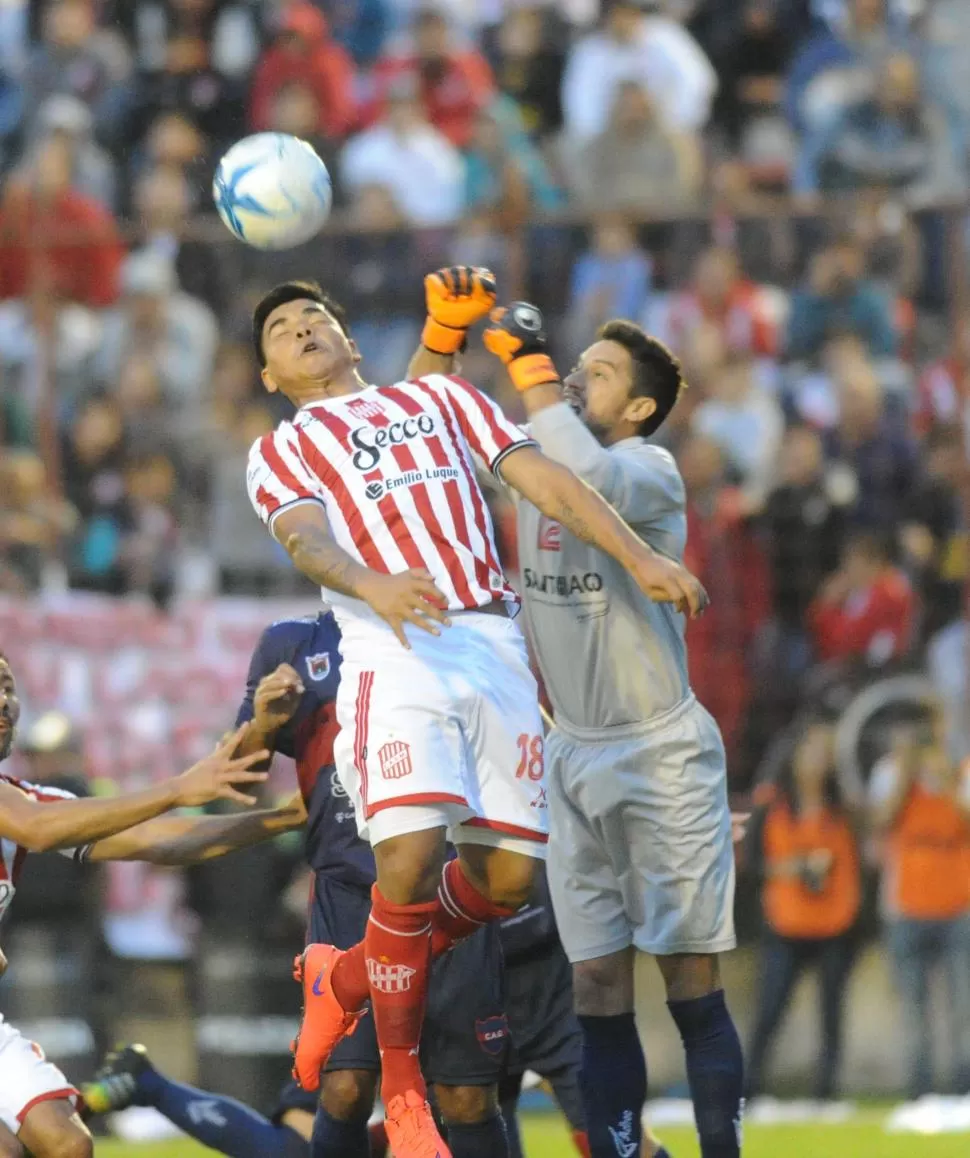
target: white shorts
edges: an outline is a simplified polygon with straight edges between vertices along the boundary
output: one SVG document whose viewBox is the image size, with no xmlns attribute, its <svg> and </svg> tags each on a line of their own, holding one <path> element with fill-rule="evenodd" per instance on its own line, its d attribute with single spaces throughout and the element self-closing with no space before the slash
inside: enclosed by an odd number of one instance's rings
<svg viewBox="0 0 970 1158">
<path fill-rule="evenodd" d="M 36 1104 L 52 1100 L 69 1100 L 75 1105 L 79 1094 L 55 1065 L 47 1061 L 41 1048 L 21 1034 L 0 1016 L 0 1122 L 15 1136 L 19 1133 L 25 1117 Z"/>
<path fill-rule="evenodd" d="M 342 667 L 336 707 L 340 732 L 335 743 L 336 768 L 342 784 L 354 805 L 359 833 L 374 846 L 391 837 L 444 824 L 453 843 L 490 844 L 543 858 L 548 831 L 541 714 L 523 635 L 515 623 L 504 616 L 468 612 L 457 614 L 438 638 L 418 630 L 408 631 L 413 650 L 407 651 L 388 629 L 368 625 L 342 627 Z"/>
</svg>

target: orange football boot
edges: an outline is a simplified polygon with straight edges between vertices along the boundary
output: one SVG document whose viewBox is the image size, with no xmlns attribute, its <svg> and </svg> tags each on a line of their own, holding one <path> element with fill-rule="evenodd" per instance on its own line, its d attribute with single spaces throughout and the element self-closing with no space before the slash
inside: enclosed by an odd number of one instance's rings
<svg viewBox="0 0 970 1158">
<path fill-rule="evenodd" d="M 347 1013 L 338 1001 L 332 987 L 332 974 L 335 965 L 343 955 L 343 951 L 327 944 L 312 944 L 294 961 L 294 978 L 303 985 L 303 1007 L 299 1031 L 291 1047 L 294 1054 L 293 1076 L 304 1091 L 315 1091 L 320 1085 L 320 1071 L 339 1041 L 354 1032 L 364 1012 Z"/>
<path fill-rule="evenodd" d="M 405 1095 L 392 1098 L 386 1109 L 385 1125 L 392 1158 L 452 1158 L 452 1153 L 440 1136 L 429 1105 L 425 1099 L 415 1091 L 409 1089 Z"/>
</svg>

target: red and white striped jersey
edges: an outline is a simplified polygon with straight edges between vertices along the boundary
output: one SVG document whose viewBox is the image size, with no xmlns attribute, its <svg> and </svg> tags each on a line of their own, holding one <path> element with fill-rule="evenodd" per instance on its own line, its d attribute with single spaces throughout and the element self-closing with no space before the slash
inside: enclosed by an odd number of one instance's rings
<svg viewBox="0 0 970 1158">
<path fill-rule="evenodd" d="M 453 610 L 481 607 L 497 599 L 518 601 L 500 566 L 491 518 L 475 472 L 475 461 L 494 472 L 507 454 L 532 442 L 489 398 L 459 377 L 432 374 L 423 378 L 306 405 L 293 418 L 256 442 L 250 451 L 247 481 L 250 498 L 260 517 L 271 529 L 280 512 L 300 502 L 317 501 L 324 505 L 336 542 L 362 565 L 387 574 L 421 567 L 429 571 Z M 326 592 L 339 618 L 369 616 L 360 601 Z"/>
<path fill-rule="evenodd" d="M 0 835 L 0 922 L 3 919 L 13 900 L 19 879 L 28 850 L 14 841 Z M 0 783 L 8 784 L 19 789 L 35 801 L 46 803 L 76 798 L 72 793 L 49 786 L 41 786 L 13 777 L 0 774 Z M 74 857 L 75 849 L 63 850 L 62 855 Z"/>
</svg>

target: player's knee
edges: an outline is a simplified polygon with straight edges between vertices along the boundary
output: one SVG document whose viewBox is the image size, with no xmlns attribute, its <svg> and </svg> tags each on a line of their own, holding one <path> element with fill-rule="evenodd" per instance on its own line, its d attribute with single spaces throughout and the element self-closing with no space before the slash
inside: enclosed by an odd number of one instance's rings
<svg viewBox="0 0 970 1158">
<path fill-rule="evenodd" d="M 326 1112 L 339 1121 L 352 1121 L 369 1118 L 373 1108 L 376 1092 L 376 1075 L 370 1071 L 344 1070 L 327 1073 L 322 1078 L 320 1101 Z"/>
<path fill-rule="evenodd" d="M 633 977 L 633 961 L 629 954 L 624 952 L 573 964 L 573 981 L 574 1003 L 576 1011 L 580 1016 L 612 1016 L 632 1012 L 634 1008 Z"/>
<path fill-rule="evenodd" d="M 463 1125 L 476 1125 L 487 1120 L 497 1113 L 499 1105 L 496 1086 L 477 1087 L 473 1086 L 450 1086 L 436 1085 L 435 1092 L 440 1112 L 446 1124 Z"/>
<path fill-rule="evenodd" d="M 673 1001 L 692 1000 L 707 996 L 722 988 L 718 956 L 713 954 L 674 954 L 676 955 L 658 956 L 656 960 L 664 981 L 668 1000 Z"/>
<path fill-rule="evenodd" d="M 433 900 L 437 895 L 445 854 L 445 830 L 437 828 L 390 838 L 374 847 L 379 889 L 386 900 L 393 904 L 417 904 Z"/>
<path fill-rule="evenodd" d="M 529 903 L 533 896 L 538 861 L 533 858 L 518 853 L 483 845 L 463 844 L 460 849 L 463 870 L 469 881 L 494 904 L 511 909 L 518 909 Z"/>
<path fill-rule="evenodd" d="M 43 1149 L 35 1149 L 31 1152 L 38 1158 L 92 1158 L 94 1151 L 93 1139 L 85 1127 L 78 1121 L 72 1121 L 62 1130 L 48 1136 Z"/>
</svg>

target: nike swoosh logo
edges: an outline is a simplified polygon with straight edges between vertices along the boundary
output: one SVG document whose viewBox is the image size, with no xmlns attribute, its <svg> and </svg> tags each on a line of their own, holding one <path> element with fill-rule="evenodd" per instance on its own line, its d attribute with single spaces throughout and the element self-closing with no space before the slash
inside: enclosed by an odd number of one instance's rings
<svg viewBox="0 0 970 1158">
<path fill-rule="evenodd" d="M 320 988 L 320 984 L 325 975 L 325 971 L 321 971 L 317 976 L 312 987 L 312 993 L 316 996 L 321 997 L 324 995 L 324 991 Z"/>
</svg>

